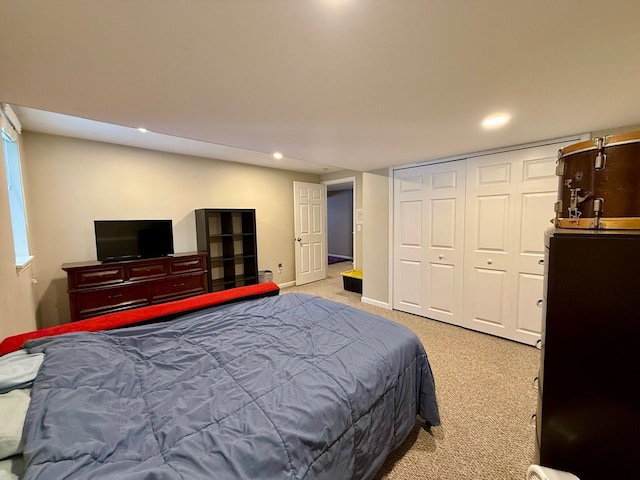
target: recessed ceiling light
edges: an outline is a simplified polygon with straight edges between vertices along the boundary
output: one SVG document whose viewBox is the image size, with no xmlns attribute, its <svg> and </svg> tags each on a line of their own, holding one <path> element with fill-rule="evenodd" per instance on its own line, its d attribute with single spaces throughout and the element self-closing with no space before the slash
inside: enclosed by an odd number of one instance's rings
<svg viewBox="0 0 640 480">
<path fill-rule="evenodd" d="M 510 121 L 510 115 L 501 113 L 500 114 L 496 114 L 486 117 L 482 122 L 482 127 L 486 129 L 491 129 L 498 128 L 503 126 Z"/>
<path fill-rule="evenodd" d="M 147 133 L 149 131 L 145 128 L 141 127 L 137 129 L 139 131 L 143 133 Z"/>
<path fill-rule="evenodd" d="M 273 157 L 278 160 L 282 159 L 283 158 L 283 154 L 279 152 L 275 152 L 274 154 L 273 152 Z"/>
</svg>

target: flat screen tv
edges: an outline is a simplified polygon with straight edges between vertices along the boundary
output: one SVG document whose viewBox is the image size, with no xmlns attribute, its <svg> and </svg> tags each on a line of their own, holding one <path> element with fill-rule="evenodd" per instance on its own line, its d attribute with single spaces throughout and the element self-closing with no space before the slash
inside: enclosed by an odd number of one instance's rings
<svg viewBox="0 0 640 480">
<path fill-rule="evenodd" d="M 166 256 L 174 253 L 173 245 L 172 220 L 95 220 L 94 224 L 97 255 L 97 259 L 104 262 L 125 260 L 141 258 L 150 258 Z"/>
</svg>

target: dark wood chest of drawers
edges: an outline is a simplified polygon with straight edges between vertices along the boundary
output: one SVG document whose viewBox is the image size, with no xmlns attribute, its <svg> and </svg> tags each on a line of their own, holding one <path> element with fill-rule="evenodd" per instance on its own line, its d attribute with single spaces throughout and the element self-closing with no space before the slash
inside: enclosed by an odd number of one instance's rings
<svg viewBox="0 0 640 480">
<path fill-rule="evenodd" d="M 546 234 L 546 277 L 537 422 L 537 464 L 576 474 L 582 480 L 629 480 L 639 478 L 637 462 L 640 455 L 640 387 L 637 379 L 640 366 L 640 293 L 637 275 L 640 271 L 640 231 L 595 231 L 551 229 Z"/>
<path fill-rule="evenodd" d="M 67 274 L 71 322 L 104 314 L 148 305 L 161 303 L 206 293 L 207 289 L 207 262 L 205 254 L 189 253 L 157 258 L 104 263 L 98 261 L 62 264 L 62 268 Z"/>
</svg>

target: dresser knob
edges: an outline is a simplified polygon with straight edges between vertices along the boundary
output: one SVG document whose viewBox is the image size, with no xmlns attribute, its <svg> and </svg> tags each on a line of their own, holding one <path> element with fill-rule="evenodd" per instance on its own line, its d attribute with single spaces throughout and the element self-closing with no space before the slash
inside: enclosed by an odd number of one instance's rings
<svg viewBox="0 0 640 480">
<path fill-rule="evenodd" d="M 493 261 L 492 259 L 487 259 L 487 264 L 490 265 L 494 262 Z"/>
</svg>

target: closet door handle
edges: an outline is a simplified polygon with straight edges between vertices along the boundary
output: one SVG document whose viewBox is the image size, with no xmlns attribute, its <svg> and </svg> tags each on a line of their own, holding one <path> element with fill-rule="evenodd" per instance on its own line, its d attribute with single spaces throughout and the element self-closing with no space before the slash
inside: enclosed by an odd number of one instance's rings
<svg viewBox="0 0 640 480">
<path fill-rule="evenodd" d="M 543 305 L 543 300 L 541 299 L 537 301 L 536 304 L 538 307 L 542 307 Z"/>
</svg>

